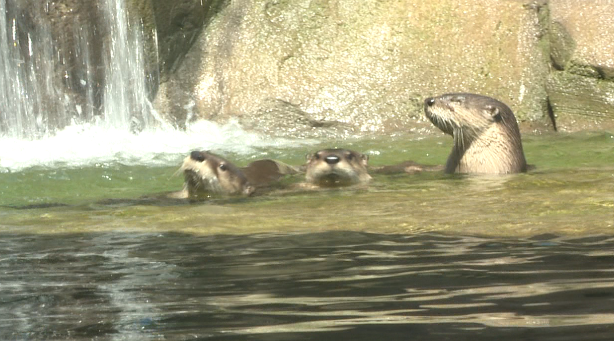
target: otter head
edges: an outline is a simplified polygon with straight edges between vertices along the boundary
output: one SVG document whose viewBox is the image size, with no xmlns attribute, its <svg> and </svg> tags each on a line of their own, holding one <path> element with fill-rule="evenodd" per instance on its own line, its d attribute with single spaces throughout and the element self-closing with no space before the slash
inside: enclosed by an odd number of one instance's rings
<svg viewBox="0 0 614 341">
<path fill-rule="evenodd" d="M 512 173 L 526 171 L 526 163 L 523 152 L 519 128 L 515 117 L 511 109 L 503 103 L 490 97 L 475 94 L 463 93 L 453 93 L 425 99 L 425 115 L 436 126 L 445 133 L 453 136 L 454 142 L 454 147 L 446 166 L 446 172 L 479 173 Z"/>
<path fill-rule="evenodd" d="M 455 93 L 453 94 L 445 94 L 437 97 L 427 98 L 425 101 L 425 113 L 428 119 L 436 126 L 445 133 L 453 136 L 460 135 L 475 135 L 486 129 L 493 124 L 502 123 L 512 125 L 518 130 L 515 117 L 510 108 L 503 103 L 492 98 L 480 95 L 464 93 Z"/>
<path fill-rule="evenodd" d="M 345 186 L 371 181 L 371 177 L 367 172 L 368 156 L 354 151 L 343 149 L 324 149 L 308 156 L 306 167 L 306 178 L 307 182 L 320 186 L 328 187 Z"/>
<path fill-rule="evenodd" d="M 184 171 L 185 183 L 189 198 L 208 197 L 212 195 L 228 194 L 229 195 L 250 195 L 254 190 L 241 170 L 233 164 L 221 157 L 207 151 L 192 151 L 189 156 L 185 158 L 180 170 Z"/>
</svg>

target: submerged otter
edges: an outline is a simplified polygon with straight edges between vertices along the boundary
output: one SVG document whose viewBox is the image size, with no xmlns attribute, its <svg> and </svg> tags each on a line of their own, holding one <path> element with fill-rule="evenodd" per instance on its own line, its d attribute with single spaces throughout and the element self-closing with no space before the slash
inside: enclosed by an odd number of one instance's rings
<svg viewBox="0 0 614 341">
<path fill-rule="evenodd" d="M 445 133 L 453 136 L 454 145 L 445 167 L 446 173 L 515 173 L 527 171 L 527 166 L 523 150 L 519 128 L 514 114 L 508 106 L 501 102 L 492 98 L 476 94 L 460 93 L 453 93 L 425 99 L 425 114 L 430 121 Z"/>
<path fill-rule="evenodd" d="M 324 149 L 308 156 L 305 172 L 306 181 L 311 184 L 322 187 L 331 187 L 346 186 L 369 182 L 372 178 L 368 173 L 367 167 L 368 163 L 368 156 L 357 152 L 345 149 Z"/>
<path fill-rule="evenodd" d="M 293 167 L 274 160 L 266 159 L 254 161 L 244 168 L 240 168 L 222 157 L 207 151 L 193 151 L 184 160 L 179 171 L 183 171 L 185 180 L 184 189 L 172 195 L 176 198 L 203 199 L 215 195 L 240 195 L 249 196 L 255 194 L 256 190 L 269 186 L 286 175 L 298 173 Z"/>
<path fill-rule="evenodd" d="M 249 195 L 253 193 L 255 189 L 249 182 L 242 170 L 227 160 L 219 156 L 207 151 L 193 151 L 184 160 L 180 169 L 184 174 L 185 181 L 183 190 L 177 194 L 177 196 L 192 199 L 206 198 L 212 195 L 226 194 L 231 195 Z"/>
</svg>

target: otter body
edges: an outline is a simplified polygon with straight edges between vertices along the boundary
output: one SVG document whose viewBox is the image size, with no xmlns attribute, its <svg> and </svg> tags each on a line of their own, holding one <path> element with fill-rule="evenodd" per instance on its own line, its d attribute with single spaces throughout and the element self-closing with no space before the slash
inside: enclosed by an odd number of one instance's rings
<svg viewBox="0 0 614 341">
<path fill-rule="evenodd" d="M 170 195 L 175 198 L 202 199 L 208 198 L 213 195 L 241 195 L 248 196 L 260 194 L 284 176 L 298 173 L 295 168 L 280 162 L 268 159 L 256 160 L 241 169 L 226 159 L 208 151 L 193 151 L 184 160 L 179 171 L 183 171 L 185 180 L 183 190 Z"/>
<path fill-rule="evenodd" d="M 345 149 L 324 149 L 308 156 L 307 162 L 305 168 L 305 176 L 307 183 L 321 187 L 334 187 L 354 185 L 368 182 L 372 179 L 367 170 L 368 160 L 368 156 L 357 152 Z"/>
<path fill-rule="evenodd" d="M 453 93 L 425 99 L 425 114 L 432 123 L 445 133 L 453 136 L 454 145 L 445 167 L 446 173 L 488 173 L 499 174 L 525 172 L 527 168 L 518 125 L 515 116 L 509 107 L 503 103 L 490 97 L 475 94 L 461 93 Z"/>
</svg>

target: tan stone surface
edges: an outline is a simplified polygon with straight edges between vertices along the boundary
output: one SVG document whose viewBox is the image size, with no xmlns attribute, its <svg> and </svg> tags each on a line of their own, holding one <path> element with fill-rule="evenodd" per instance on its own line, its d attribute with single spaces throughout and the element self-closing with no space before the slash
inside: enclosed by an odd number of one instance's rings
<svg viewBox="0 0 614 341">
<path fill-rule="evenodd" d="M 571 64 L 566 65 L 566 68 L 583 67 L 592 67 L 598 72 L 595 76 L 614 79 L 614 1 L 606 0 L 589 0 L 585 1 L 569 0 L 553 0 L 549 3 L 551 22 L 562 26 L 573 42 L 573 45 L 569 47 L 570 59 Z"/>
<path fill-rule="evenodd" d="M 550 102 L 559 129 L 566 131 L 614 129 L 614 2 L 603 0 L 588 1 L 554 0 L 549 3 L 550 13 L 550 35 L 552 59 L 556 68 L 550 75 L 547 88 Z"/>
<path fill-rule="evenodd" d="M 193 114 L 199 117 L 222 120 L 237 116 L 248 126 L 282 135 L 352 134 L 430 129 L 431 125 L 423 120 L 422 98 L 446 92 L 473 92 L 493 96 L 509 104 L 521 119 L 543 119 L 546 105 L 545 82 L 547 71 L 547 60 L 540 45 L 541 30 L 536 9 L 520 1 L 442 0 L 428 2 L 359 0 L 237 0 L 231 2 L 207 27 L 173 78 L 164 85 L 157 105 L 161 111 L 169 111 L 181 121 Z"/>
</svg>

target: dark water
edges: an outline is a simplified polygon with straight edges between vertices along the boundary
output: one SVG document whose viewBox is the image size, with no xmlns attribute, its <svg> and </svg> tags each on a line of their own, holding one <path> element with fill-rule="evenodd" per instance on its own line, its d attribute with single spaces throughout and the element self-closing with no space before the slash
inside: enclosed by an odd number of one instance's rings
<svg viewBox="0 0 614 341">
<path fill-rule="evenodd" d="M 430 234 L 407 235 L 328 231 L 323 233 L 230 235 L 199 236 L 177 233 L 95 233 L 40 235 L 5 234 L 0 241 L 0 340 L 13 340 L 360 340 L 412 339 L 419 340 L 613 340 L 614 333 L 614 237 L 558 238 L 552 234 L 525 239 L 491 239 Z"/>
</svg>

